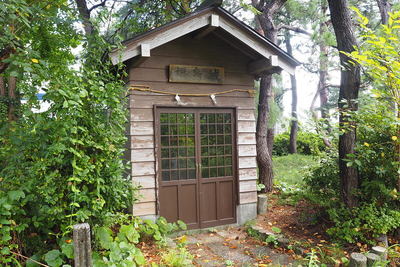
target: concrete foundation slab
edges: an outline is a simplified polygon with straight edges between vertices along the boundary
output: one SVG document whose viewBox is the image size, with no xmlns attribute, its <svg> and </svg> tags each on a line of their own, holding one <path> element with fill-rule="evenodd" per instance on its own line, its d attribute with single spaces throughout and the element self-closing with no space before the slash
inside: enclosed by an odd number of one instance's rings
<svg viewBox="0 0 400 267">
<path fill-rule="evenodd" d="M 257 203 L 248 203 L 244 204 L 241 204 L 237 206 L 237 223 L 238 225 L 242 225 L 251 220 L 255 219 L 257 216 Z"/>
</svg>

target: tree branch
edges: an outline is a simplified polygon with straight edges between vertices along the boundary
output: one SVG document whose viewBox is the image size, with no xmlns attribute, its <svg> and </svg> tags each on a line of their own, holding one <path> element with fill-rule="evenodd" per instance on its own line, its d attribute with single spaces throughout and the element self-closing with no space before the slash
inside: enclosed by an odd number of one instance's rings
<svg viewBox="0 0 400 267">
<path fill-rule="evenodd" d="M 263 12 L 262 6 L 263 6 L 264 1 L 254 0 L 252 0 L 252 6 L 258 10 L 259 12 Z"/>
<path fill-rule="evenodd" d="M 325 85 L 324 89 L 325 88 L 340 88 L 340 85 L 336 85 L 329 84 Z"/>
<path fill-rule="evenodd" d="M 93 10 L 99 7 L 104 7 L 106 3 L 108 0 L 104 0 L 104 1 L 100 3 L 95 5 L 88 9 L 89 14 L 92 10 Z"/>
<path fill-rule="evenodd" d="M 298 33 L 304 34 L 308 36 L 309 36 L 313 35 L 309 32 L 299 27 L 289 26 L 291 25 L 280 24 L 278 27 L 278 31 L 282 29 L 284 29 Z"/>
<path fill-rule="evenodd" d="M 275 0 L 273 1 L 272 1 L 268 4 L 263 7 L 263 8 L 266 12 L 267 13 L 271 14 L 275 14 L 277 10 L 278 10 L 285 4 L 287 0 Z"/>
</svg>

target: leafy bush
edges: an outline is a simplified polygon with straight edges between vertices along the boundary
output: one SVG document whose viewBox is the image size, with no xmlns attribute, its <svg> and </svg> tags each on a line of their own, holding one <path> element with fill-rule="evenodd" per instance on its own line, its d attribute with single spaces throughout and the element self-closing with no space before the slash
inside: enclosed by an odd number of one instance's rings
<svg viewBox="0 0 400 267">
<path fill-rule="evenodd" d="M 339 200 L 340 196 L 340 184 L 339 177 L 338 158 L 337 153 L 329 153 L 319 158 L 319 164 L 311 168 L 307 171 L 305 176 L 304 181 L 307 187 L 307 195 L 309 199 L 313 201 L 313 202 L 322 206 L 328 206 L 333 201 Z"/>
<path fill-rule="evenodd" d="M 307 187 L 307 197 L 315 203 L 321 206 L 333 225 L 328 231 L 331 236 L 339 241 L 352 243 L 360 241 L 373 242 L 374 238 L 381 234 L 389 234 L 400 226 L 400 195 L 396 188 L 399 167 L 395 152 L 395 139 L 397 121 L 394 113 L 387 112 L 388 103 L 384 101 L 375 99 L 364 95 L 360 101 L 360 110 L 351 116 L 358 123 L 358 139 L 356 145 L 356 153 L 348 156 L 347 165 L 357 167 L 360 175 L 360 186 L 354 190 L 359 200 L 359 206 L 353 209 L 343 208 L 340 198 L 340 183 L 337 153 L 331 153 L 321 158 L 320 165 L 311 169 L 305 180 Z"/>
<path fill-rule="evenodd" d="M 99 39 L 94 41 L 91 64 L 83 64 L 78 71 L 68 66 L 75 63 L 73 54 L 60 54 L 56 64 L 61 65 L 56 68 L 53 63 L 40 58 L 31 67 L 30 75 L 35 77 L 34 81 L 21 82 L 19 89 L 23 92 L 29 92 L 37 90 L 36 84 L 46 83 L 44 99 L 50 103 L 49 110 L 37 114 L 31 111 L 37 103 L 37 99 L 28 99 L 27 103 L 21 106 L 21 116 L 17 122 L 0 123 L 0 265 L 14 261 L 10 248 L 27 256 L 42 255 L 49 251 L 54 251 L 46 258 L 52 260 L 60 248 L 58 242 L 62 237 L 70 235 L 72 225 L 79 222 L 87 222 L 92 225 L 101 224 L 109 213 L 127 210 L 134 200 L 134 189 L 129 179 L 123 159 L 126 141 L 125 128 L 127 113 L 123 96 L 126 90 L 122 78 L 125 74 L 120 66 L 115 67 L 109 62 L 102 62 L 102 56 L 108 45 L 105 40 Z M 79 35 L 73 37 L 80 39 Z"/>
<path fill-rule="evenodd" d="M 327 230 L 328 234 L 335 239 L 340 241 L 344 241 L 348 243 L 354 243 L 361 241 L 372 244 L 374 244 L 374 238 L 375 238 L 382 234 L 386 234 L 400 226 L 400 211 L 392 208 L 385 204 L 380 205 L 375 202 L 371 203 L 364 203 L 359 207 L 350 210 L 344 207 L 340 207 L 330 208 L 328 211 L 329 216 L 335 226 Z"/>
<path fill-rule="evenodd" d="M 297 138 L 297 152 L 301 154 L 308 155 L 317 155 L 326 149 L 323 141 L 320 136 L 314 133 L 309 132 L 305 132 L 299 131 Z M 278 156 L 283 156 L 289 154 L 289 144 L 290 136 L 289 132 L 287 132 L 276 135 L 274 139 L 273 151 L 273 155 Z"/>
<path fill-rule="evenodd" d="M 162 245 L 166 244 L 166 236 L 172 232 L 178 230 L 186 230 L 186 225 L 180 221 L 177 223 L 167 223 L 166 219 L 161 217 L 155 222 L 148 220 L 143 220 L 137 217 L 124 216 L 119 224 L 114 224 L 110 226 L 104 226 L 96 227 L 94 231 L 95 232 L 96 250 L 93 254 L 93 260 L 94 266 L 104 267 L 111 266 L 142 266 L 146 265 L 146 260 L 139 248 L 136 245 L 140 242 L 155 242 Z M 169 266 L 187 266 L 178 264 L 182 262 L 185 263 L 189 258 L 183 246 L 179 248 L 181 253 L 176 257 L 172 257 L 173 251 L 170 251 L 171 255 L 167 257 L 172 262 Z"/>
<path fill-rule="evenodd" d="M 176 249 L 170 249 L 167 253 L 162 255 L 162 260 L 163 262 L 166 266 L 177 267 L 193 266 L 192 262 L 193 260 L 193 256 L 183 247 L 179 247 Z"/>
</svg>

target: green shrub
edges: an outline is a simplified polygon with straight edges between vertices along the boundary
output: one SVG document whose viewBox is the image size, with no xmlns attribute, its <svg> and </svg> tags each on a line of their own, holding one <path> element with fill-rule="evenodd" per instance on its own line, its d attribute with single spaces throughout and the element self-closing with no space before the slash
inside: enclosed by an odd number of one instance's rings
<svg viewBox="0 0 400 267">
<path fill-rule="evenodd" d="M 169 251 L 168 252 L 162 255 L 162 259 L 163 263 L 167 266 L 176 267 L 180 267 L 193 266 L 193 256 L 188 252 L 186 248 L 182 247 L 177 247 L 179 248 L 167 250 Z"/>
<path fill-rule="evenodd" d="M 371 203 L 364 203 L 360 206 L 351 210 L 344 207 L 337 207 L 328 209 L 329 218 L 335 225 L 327 230 L 327 232 L 334 240 L 344 241 L 348 243 L 355 243 L 359 241 L 374 244 L 374 238 L 375 238 L 382 234 L 386 234 L 400 226 L 400 211 L 392 208 L 385 204 L 381 205 L 375 202 Z"/>
<path fill-rule="evenodd" d="M 319 164 L 309 169 L 303 179 L 306 185 L 307 192 L 306 194 L 310 200 L 316 204 L 323 206 L 329 206 L 331 202 L 339 200 L 340 196 L 340 184 L 339 177 L 338 158 L 337 153 L 329 153 L 319 158 Z"/>
<path fill-rule="evenodd" d="M 123 96 L 126 91 L 122 80 L 123 70 L 114 66 L 109 62 L 102 62 L 101 58 L 108 43 L 100 40 L 92 47 L 100 50 L 93 52 L 92 64 L 85 64 L 76 70 L 63 65 L 55 71 L 49 68 L 47 64 L 35 64 L 30 75 L 35 75 L 35 81 L 28 80 L 27 84 L 21 83 L 19 88 L 29 87 L 36 88 L 35 84 L 46 84 L 46 93 L 44 97 L 51 105 L 47 111 L 39 113 L 31 112 L 37 101 L 29 99 L 21 108 L 22 115 L 17 122 L 0 123 L 0 264 L 7 263 L 14 258 L 8 248 L 17 249 L 26 256 L 39 255 L 59 248 L 57 242 L 60 238 L 71 234 L 72 224 L 86 221 L 92 225 L 101 224 L 108 213 L 126 211 L 134 199 L 132 184 L 126 170 L 123 158 L 126 143 L 125 126 L 127 119 L 127 110 Z M 24 197 L 10 199 L 9 192 L 18 192 Z M 53 251 L 46 259 L 50 260 L 56 257 L 57 252 Z"/>
<path fill-rule="evenodd" d="M 339 241 L 350 243 L 361 241 L 373 243 L 374 237 L 381 234 L 389 234 L 400 226 L 400 207 L 399 202 L 400 196 L 396 188 L 399 167 L 395 152 L 395 143 L 397 139 L 392 137 L 396 135 L 396 128 L 397 122 L 394 114 L 387 111 L 388 103 L 367 97 L 363 97 L 360 101 L 360 110 L 351 115 L 358 125 L 356 153 L 348 156 L 347 165 L 357 167 L 359 172 L 359 187 L 353 192 L 358 196 L 359 206 L 351 210 L 344 207 L 340 199 L 341 186 L 339 174 L 337 153 L 329 153 L 321 158 L 320 165 L 312 169 L 305 178 L 307 189 L 306 197 L 320 206 L 333 225 L 328 231 L 329 235 Z"/>
<path fill-rule="evenodd" d="M 161 217 L 154 222 L 147 220 L 143 220 L 137 217 L 122 215 L 121 219 L 116 221 L 120 223 L 107 226 L 102 226 L 94 228 L 96 249 L 93 255 L 93 260 L 94 266 L 104 267 L 111 266 L 146 266 L 146 261 L 141 251 L 136 245 L 140 242 L 155 242 L 161 245 L 165 245 L 166 241 L 166 236 L 172 232 L 181 229 L 186 231 L 186 225 L 180 221 L 177 223 L 167 223 L 166 219 Z M 170 266 L 187 266 L 178 264 L 188 262 L 184 260 L 189 260 L 188 254 L 185 250 L 183 246 L 181 246 L 178 254 L 173 258 L 172 251 L 170 256 L 166 257 L 170 260 Z"/>
<path fill-rule="evenodd" d="M 310 155 L 318 155 L 320 152 L 325 151 L 326 148 L 321 137 L 315 133 L 298 131 L 297 140 L 297 151 L 299 154 Z M 289 142 L 290 136 L 289 132 L 285 132 L 275 136 L 274 140 L 273 151 L 273 156 L 283 156 L 289 154 Z"/>
</svg>

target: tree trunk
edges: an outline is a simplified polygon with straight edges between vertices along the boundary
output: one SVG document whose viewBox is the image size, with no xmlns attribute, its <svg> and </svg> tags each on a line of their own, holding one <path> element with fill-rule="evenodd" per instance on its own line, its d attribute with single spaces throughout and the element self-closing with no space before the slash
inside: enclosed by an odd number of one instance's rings
<svg viewBox="0 0 400 267">
<path fill-rule="evenodd" d="M 266 89 L 271 88 L 272 79 L 272 75 L 267 75 L 261 78 L 260 85 L 260 89 L 258 111 L 258 116 L 256 130 L 257 156 L 257 160 L 259 171 L 259 182 L 265 185 L 264 192 L 271 192 L 273 185 L 273 179 L 272 160 L 269 152 L 267 135 L 268 137 L 268 129 L 267 124 L 269 117 L 269 91 Z"/>
<path fill-rule="evenodd" d="M 329 96 L 327 84 L 328 72 L 328 52 L 329 48 L 325 43 L 324 41 L 321 41 L 320 46 L 319 44 L 320 49 L 319 72 L 319 76 L 318 89 L 320 101 L 320 106 L 321 118 L 326 119 L 330 118 L 329 117 L 329 111 L 327 107 L 328 101 L 328 94 Z"/>
<path fill-rule="evenodd" d="M 6 95 L 6 89 L 5 85 L 4 78 L 3 76 L 0 76 L 0 97 L 5 97 Z"/>
<path fill-rule="evenodd" d="M 91 21 L 90 20 L 90 11 L 88 8 L 86 0 L 75 0 L 78 10 L 84 26 L 84 29 L 86 36 L 91 36 L 91 35 L 93 31 L 93 25 Z"/>
<path fill-rule="evenodd" d="M 357 102 L 360 84 L 360 67 L 352 62 L 345 54 L 339 52 L 340 58 L 340 62 L 342 66 L 341 74 L 341 78 L 338 107 L 339 105 L 339 120 L 340 130 L 345 131 L 339 138 L 339 169 L 341 181 L 341 192 L 344 203 L 349 207 L 353 207 L 357 206 L 357 196 L 354 191 L 358 189 L 359 181 L 358 170 L 353 166 L 347 166 L 346 161 L 348 154 L 354 154 L 355 150 L 356 134 L 356 126 L 349 116 L 349 112 L 358 110 Z M 331 15 L 331 19 L 337 41 L 339 51 L 348 52 L 352 52 L 357 44 L 355 35 L 353 31 L 353 27 L 347 0 L 328 0 Z"/>
<path fill-rule="evenodd" d="M 270 127 L 268 127 L 267 132 L 267 140 L 268 152 L 271 158 L 272 158 L 273 146 L 274 142 L 275 130 L 274 126 Z M 272 164 L 271 167 L 272 169 Z M 273 99 L 272 97 L 271 99 Z"/>
<path fill-rule="evenodd" d="M 400 162 L 400 142 L 398 141 L 397 140 L 395 147 L 397 155 L 397 161 Z M 400 174 L 399 172 L 397 179 L 397 191 L 400 192 Z M 400 122 L 400 108 L 398 105 L 397 107 L 397 117 Z M 400 126 L 397 126 L 397 138 L 400 138 Z M 400 226 L 398 229 L 399 236 L 400 238 Z"/>
<path fill-rule="evenodd" d="M 326 16 L 327 9 L 328 9 L 327 5 L 324 1 L 321 5 L 321 21 L 319 25 L 319 35 L 321 39 L 319 41 L 319 48 L 320 52 L 319 59 L 319 80 L 317 89 L 319 93 L 320 105 L 321 118 L 325 119 L 329 119 L 329 110 L 327 109 L 328 99 L 329 94 L 327 85 L 328 73 L 328 67 L 329 61 L 328 56 L 329 50 L 329 46 L 327 46 L 325 40 L 323 40 L 323 36 L 328 32 L 327 23 L 323 18 Z"/>
<path fill-rule="evenodd" d="M 291 85 L 292 100 L 291 109 L 290 133 L 289 146 L 289 153 L 292 154 L 297 153 L 297 138 L 298 126 L 297 105 L 297 85 L 296 76 L 294 75 L 290 75 Z M 292 55 L 293 54 L 291 42 L 291 38 L 290 34 L 286 31 L 285 37 L 286 49 L 288 53 L 288 54 Z"/>
<path fill-rule="evenodd" d="M 0 76 L 0 116 L 3 116 L 0 118 L 0 122 L 4 122 L 7 121 L 8 110 L 8 106 L 5 101 L 6 97 L 6 87 L 3 76 Z"/>
<path fill-rule="evenodd" d="M 269 121 L 270 104 L 273 100 L 272 83 L 272 74 L 264 74 L 261 78 L 258 110 L 257 129 L 256 137 L 257 147 L 257 160 L 259 171 L 259 181 L 265 185 L 264 192 L 271 192 L 273 188 L 272 150 L 273 146 L 274 128 L 268 127 Z M 282 7 L 286 0 L 279 0 L 263 1 L 252 0 L 252 5 L 263 13 L 257 15 L 256 19 L 265 35 L 265 37 L 274 43 L 277 43 L 277 34 L 278 30 L 274 23 L 274 14 Z"/>
<path fill-rule="evenodd" d="M 8 114 L 8 120 L 10 121 L 14 121 L 17 119 L 16 112 L 16 104 L 17 100 L 16 93 L 16 77 L 10 76 L 8 80 L 8 96 L 10 103 L 9 101 Z"/>
<path fill-rule="evenodd" d="M 388 24 L 389 14 L 388 14 L 391 10 L 391 2 L 390 4 L 389 0 L 376 0 L 377 2 L 378 7 L 380 12 L 381 18 L 381 23 L 385 25 Z"/>
</svg>

